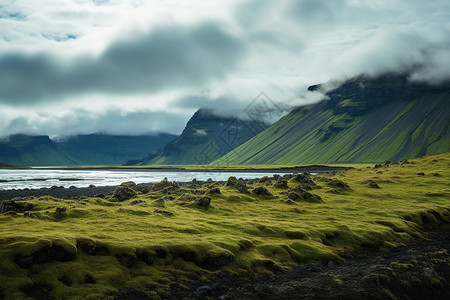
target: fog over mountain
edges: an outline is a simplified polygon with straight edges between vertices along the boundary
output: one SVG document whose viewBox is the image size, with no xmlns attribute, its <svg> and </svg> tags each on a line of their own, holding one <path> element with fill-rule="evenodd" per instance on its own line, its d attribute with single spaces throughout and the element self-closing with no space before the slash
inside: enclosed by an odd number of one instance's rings
<svg viewBox="0 0 450 300">
<path fill-rule="evenodd" d="M 56 1 L 6 0 L 0 6 L 0 135 L 30 133 L 60 136 L 98 132 L 138 135 L 153 132 L 180 133 L 191 116 L 200 107 L 214 107 L 225 114 L 231 114 L 230 109 L 243 111 L 263 90 L 284 114 L 291 106 L 319 101 L 320 94 L 303 95 L 307 86 L 335 79 L 346 79 L 359 74 L 408 73 L 410 80 L 439 84 L 450 79 L 450 2 L 443 0 L 424 1 L 414 0 L 375 1 L 352 0 L 316 0 L 182 1 L 143 0 L 123 1 L 60 0 Z"/>
</svg>

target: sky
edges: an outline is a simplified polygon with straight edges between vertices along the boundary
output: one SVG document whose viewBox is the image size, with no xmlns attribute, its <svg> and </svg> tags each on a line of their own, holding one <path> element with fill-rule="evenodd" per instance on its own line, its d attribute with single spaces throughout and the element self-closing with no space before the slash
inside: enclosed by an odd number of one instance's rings
<svg viewBox="0 0 450 300">
<path fill-rule="evenodd" d="M 409 73 L 410 79 L 437 84 L 450 79 L 450 0 L 283 0 L 227 0 L 183 0 L 1 0 L 0 5 L 0 136 L 21 133 L 59 136 L 96 133 L 139 135 L 160 132 L 180 134 L 189 118 L 199 107 L 212 107 L 225 114 L 234 111 L 244 111 L 262 94 L 283 114 L 296 105 L 308 104 L 320 100 L 320 95 L 305 93 L 307 86 L 333 80 L 343 80 L 363 73 L 374 76 L 388 72 Z"/>
</svg>

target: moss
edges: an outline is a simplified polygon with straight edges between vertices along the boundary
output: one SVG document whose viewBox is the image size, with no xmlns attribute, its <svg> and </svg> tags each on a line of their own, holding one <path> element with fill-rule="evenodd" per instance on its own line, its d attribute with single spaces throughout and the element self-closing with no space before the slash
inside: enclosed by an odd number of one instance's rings
<svg viewBox="0 0 450 300">
<path fill-rule="evenodd" d="M 152 297 L 169 298 L 169 285 L 174 282 L 186 284 L 202 278 L 207 279 L 220 270 L 231 274 L 270 273 L 294 267 L 298 263 L 340 261 L 351 252 L 364 248 L 395 247 L 413 238 L 422 236 L 423 226 L 435 226 L 450 220 L 450 204 L 448 196 L 448 186 L 450 154 L 415 159 L 409 164 L 393 164 L 382 168 L 383 174 L 377 174 L 375 169 L 365 167 L 333 175 L 310 176 L 315 184 L 326 188 L 310 191 L 322 199 L 320 204 L 297 200 L 286 204 L 287 192 L 300 186 L 298 179 L 288 181 L 286 190 L 268 184 L 269 178 L 251 185 L 251 190 L 263 186 L 273 197 L 238 192 L 235 187 L 214 183 L 221 193 L 209 194 L 212 206 L 207 210 L 192 206 L 194 200 L 205 195 L 210 188 L 182 187 L 170 191 L 173 200 L 164 200 L 164 210 L 175 214 L 170 216 L 155 212 L 158 206 L 139 192 L 134 199 L 117 202 L 96 198 L 87 198 L 82 202 L 46 197 L 27 199 L 26 202 L 32 204 L 35 218 L 25 218 L 21 215 L 0 215 L 0 290 L 11 299 L 26 297 L 26 288 L 32 286 L 51 287 L 51 294 L 57 298 L 112 298 L 122 289 L 136 290 Z M 64 259 L 29 262 L 28 258 L 43 249 L 68 254 Z M 327 193 L 330 188 L 327 183 L 338 179 L 352 188 L 332 187 L 342 193 Z M 371 179 L 383 184 L 383 189 L 372 189 L 366 185 Z M 66 216 L 60 217 L 54 214 L 57 207 L 67 207 Z M 161 200 L 167 191 L 153 190 L 151 196 Z M 443 176 L 424 176 L 418 181 L 416 173 L 421 171 L 429 175 L 437 172 Z M 158 188 L 172 187 L 172 183 L 165 179 Z M 17 264 L 17 257 L 22 257 L 23 268 Z M 148 201 L 139 205 L 132 204 L 137 200 Z M 395 268 L 409 267 L 396 264 Z"/>
</svg>

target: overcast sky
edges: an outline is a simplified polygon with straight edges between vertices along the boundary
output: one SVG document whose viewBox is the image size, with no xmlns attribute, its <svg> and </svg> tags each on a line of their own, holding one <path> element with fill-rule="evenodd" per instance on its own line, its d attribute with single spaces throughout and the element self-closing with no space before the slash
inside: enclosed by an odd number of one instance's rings
<svg viewBox="0 0 450 300">
<path fill-rule="evenodd" d="M 409 72 L 412 79 L 437 83 L 450 78 L 450 1 L 446 0 L 251 0 L 247 1 L 183 0 L 1 0 L 0 5 L 0 136 L 16 133 L 30 133 L 57 136 L 103 132 L 115 134 L 143 134 L 160 131 L 179 134 L 190 117 L 200 106 L 213 106 L 224 112 L 231 108 L 243 109 L 262 91 L 281 107 L 311 102 L 315 98 L 302 96 L 308 86 L 329 80 L 346 78 L 363 73 L 374 75 L 386 72 Z"/>
</svg>

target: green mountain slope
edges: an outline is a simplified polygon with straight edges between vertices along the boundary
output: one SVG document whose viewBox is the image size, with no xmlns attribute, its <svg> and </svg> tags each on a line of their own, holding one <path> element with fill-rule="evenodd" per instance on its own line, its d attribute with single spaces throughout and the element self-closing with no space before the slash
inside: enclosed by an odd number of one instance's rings
<svg viewBox="0 0 450 300">
<path fill-rule="evenodd" d="M 34 136 L 19 134 L 17 135 L 12 135 L 6 138 L 0 140 L 0 161 L 10 164 L 28 166 L 48 166 L 71 165 L 77 164 L 74 161 L 60 152 L 54 142 L 47 136 Z"/>
<path fill-rule="evenodd" d="M 385 76 L 375 79 L 370 79 L 362 77 L 347 81 L 343 85 L 327 94 L 330 99 L 316 104 L 297 108 L 264 131 L 213 163 L 220 164 L 301 164 L 358 162 L 372 163 L 446 152 L 450 151 L 450 88 L 427 86 L 423 84 L 413 84 L 401 77 Z M 322 86 L 312 86 L 310 90 L 320 89 Z"/>
<path fill-rule="evenodd" d="M 146 155 L 151 151 L 155 151 L 161 148 L 167 143 L 175 139 L 177 136 L 170 134 L 162 133 L 157 135 L 129 136 L 110 135 L 102 134 L 78 135 L 55 141 L 58 148 L 62 153 L 73 160 L 80 165 L 121 165 L 132 159 L 140 158 Z"/>
<path fill-rule="evenodd" d="M 214 160 L 219 158 L 228 152 L 251 138 L 266 128 L 267 125 L 252 121 L 245 121 L 238 118 L 218 116 L 209 109 L 199 109 L 190 119 L 182 133 L 178 138 L 164 146 L 161 150 L 153 153 L 141 160 L 129 161 L 128 164 L 147 165 L 197 165 L 210 163 Z"/>
<path fill-rule="evenodd" d="M 130 159 L 144 156 L 150 151 L 154 151 L 162 147 L 177 136 L 168 134 L 160 134 L 152 136 L 121 136 L 97 134 L 72 136 L 61 140 L 52 140 L 47 136 L 37 136 L 18 134 L 0 140 L 0 161 L 9 164 L 29 166 L 54 166 L 77 165 L 121 165 Z"/>
</svg>

